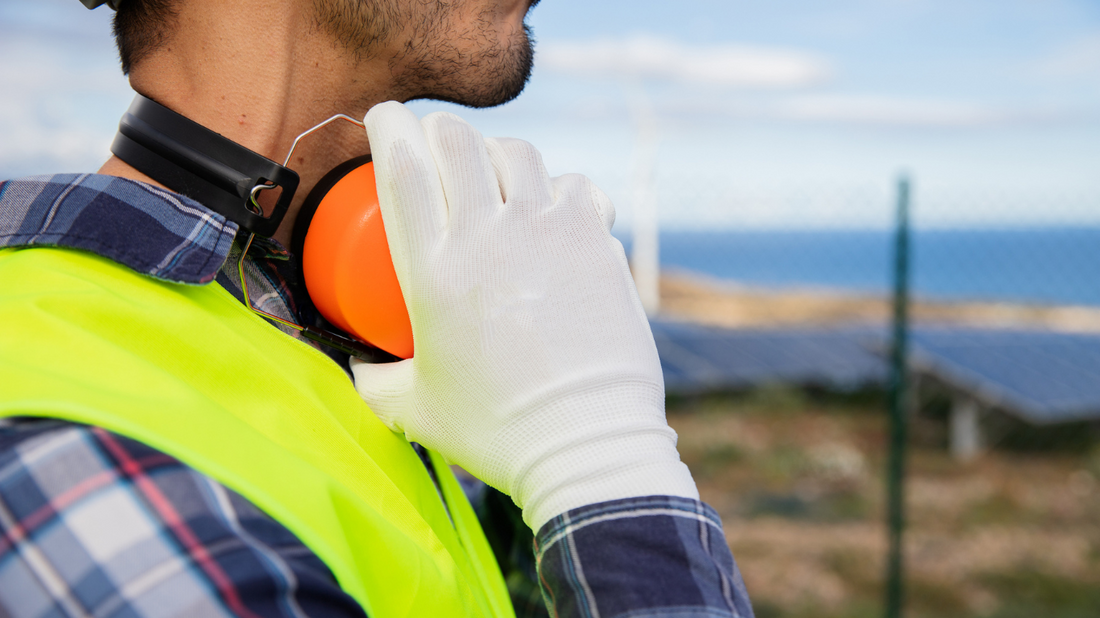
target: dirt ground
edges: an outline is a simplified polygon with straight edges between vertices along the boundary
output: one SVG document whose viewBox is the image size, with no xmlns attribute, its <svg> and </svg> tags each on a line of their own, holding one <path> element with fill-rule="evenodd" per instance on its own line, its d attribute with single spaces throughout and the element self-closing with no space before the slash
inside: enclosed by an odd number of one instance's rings
<svg viewBox="0 0 1100 618">
<path fill-rule="evenodd" d="M 682 457 L 692 470 L 704 500 L 717 509 L 760 618 L 881 617 L 886 547 L 885 510 L 886 405 L 882 393 L 824 394 L 771 386 L 751 392 L 669 400 L 669 422 L 679 434 Z M 1096 427 L 1081 426 L 1054 436 L 1027 431 L 1012 444 L 996 445 L 968 463 L 953 461 L 946 449 L 946 419 L 927 401 L 912 422 L 908 461 L 905 560 L 907 618 L 1100 618 L 1100 439 L 1066 439 L 1066 435 L 1096 436 Z M 662 314 L 670 318 L 738 328 L 813 327 L 886 323 L 891 312 L 888 299 L 846 296 L 823 290 L 772 291 L 750 288 L 686 273 L 674 273 L 661 278 Z M 990 328 L 1034 328 L 1068 332 L 1100 332 L 1100 309 L 1079 307 L 1052 307 L 983 303 L 916 303 L 910 309 L 915 322 Z"/>
<path fill-rule="evenodd" d="M 885 412 L 875 397 L 808 396 L 798 391 L 775 388 L 744 394 L 675 401 L 669 403 L 669 422 L 679 434 L 681 454 L 695 476 L 704 500 L 720 511 L 730 543 L 760 617 L 881 616 L 886 537 L 884 507 Z M 1100 450 L 1049 451 L 1028 453 L 994 449 L 966 465 L 952 460 L 941 444 L 912 444 L 909 458 L 906 569 L 909 617 L 996 616 L 1100 617 Z"/>
<path fill-rule="evenodd" d="M 886 322 L 891 311 L 889 299 L 844 295 L 832 291 L 808 289 L 779 291 L 748 287 L 687 272 L 675 272 L 662 276 L 660 286 L 662 313 L 669 317 L 718 326 L 742 328 L 759 328 L 789 326 L 834 326 Z M 993 328 L 1039 328 L 1065 332 L 1100 332 L 1100 309 L 1085 307 L 1056 307 L 994 303 L 934 303 L 917 301 L 911 306 L 911 316 L 915 322 Z"/>
</svg>

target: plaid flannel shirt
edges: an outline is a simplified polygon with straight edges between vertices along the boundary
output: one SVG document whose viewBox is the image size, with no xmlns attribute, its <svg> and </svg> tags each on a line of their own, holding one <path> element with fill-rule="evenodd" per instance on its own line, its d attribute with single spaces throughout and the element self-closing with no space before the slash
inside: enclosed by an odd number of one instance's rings
<svg viewBox="0 0 1100 618">
<path fill-rule="evenodd" d="M 55 420 L 24 417 L 0 422 L 0 615 L 20 618 L 63 616 L 181 616 L 336 617 L 364 616 L 362 608 L 341 589 L 324 563 L 286 528 L 233 491 L 166 454 L 103 429 Z M 508 498 L 470 478 L 463 480 L 503 571 L 519 615 L 599 616 L 751 617 L 752 612 L 742 579 L 726 543 L 717 513 L 701 502 L 662 495 L 590 505 L 558 516 L 532 536 Z M 190 199 L 147 185 L 109 176 L 65 174 L 0 182 L 0 247 L 50 246 L 91 251 L 152 277 L 176 283 L 205 284 L 215 280 L 242 300 L 236 265 L 240 252 L 235 225 Z M 255 244 L 245 262 L 252 304 L 282 318 L 311 321 L 316 318 L 283 248 L 271 240 Z M 335 362 L 347 363 L 339 353 L 329 351 Z"/>
</svg>

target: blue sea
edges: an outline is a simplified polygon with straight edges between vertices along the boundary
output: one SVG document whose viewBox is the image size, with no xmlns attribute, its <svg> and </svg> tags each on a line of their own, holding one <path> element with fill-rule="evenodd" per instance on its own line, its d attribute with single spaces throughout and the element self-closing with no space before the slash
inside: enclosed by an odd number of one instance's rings
<svg viewBox="0 0 1100 618">
<path fill-rule="evenodd" d="M 1002 301 L 1056 305 L 1100 305 L 1100 227 L 996 230 L 915 230 L 910 238 L 911 292 L 916 298 L 951 301 Z M 749 285 L 776 289 L 809 287 L 876 295 L 888 294 L 893 285 L 894 233 L 883 231 L 718 231 L 696 232 L 671 231 L 660 234 L 660 259 L 664 268 L 684 269 Z M 630 238 L 622 238 L 629 254 Z"/>
</svg>

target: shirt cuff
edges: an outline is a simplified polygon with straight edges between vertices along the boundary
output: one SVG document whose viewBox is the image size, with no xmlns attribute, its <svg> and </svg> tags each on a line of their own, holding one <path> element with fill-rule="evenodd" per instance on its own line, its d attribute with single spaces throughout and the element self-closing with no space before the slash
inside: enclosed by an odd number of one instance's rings
<svg viewBox="0 0 1100 618">
<path fill-rule="evenodd" d="M 713 508 L 699 501 L 675 496 L 645 496 L 605 502 L 574 509 L 551 520 L 540 529 L 535 539 L 535 552 L 543 595 L 554 616 L 650 616 L 751 618 L 753 614 L 743 580 L 726 542 L 720 518 Z"/>
</svg>

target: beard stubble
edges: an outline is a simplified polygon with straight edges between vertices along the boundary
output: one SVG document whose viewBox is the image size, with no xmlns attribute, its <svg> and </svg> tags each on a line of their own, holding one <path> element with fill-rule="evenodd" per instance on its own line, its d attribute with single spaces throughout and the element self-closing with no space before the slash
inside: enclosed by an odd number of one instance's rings
<svg viewBox="0 0 1100 618">
<path fill-rule="evenodd" d="M 484 9 L 470 25 L 456 25 L 453 15 L 464 0 L 436 0 L 432 2 L 409 2 L 405 0 L 314 0 L 317 23 L 359 59 L 378 57 L 382 50 L 393 47 L 394 38 L 400 36 L 406 40 L 387 59 L 392 79 L 393 98 L 399 100 L 434 99 L 476 108 L 492 107 L 511 101 L 522 92 L 532 72 L 534 56 L 534 37 L 525 23 L 503 41 L 497 29 L 491 9 Z"/>
</svg>

